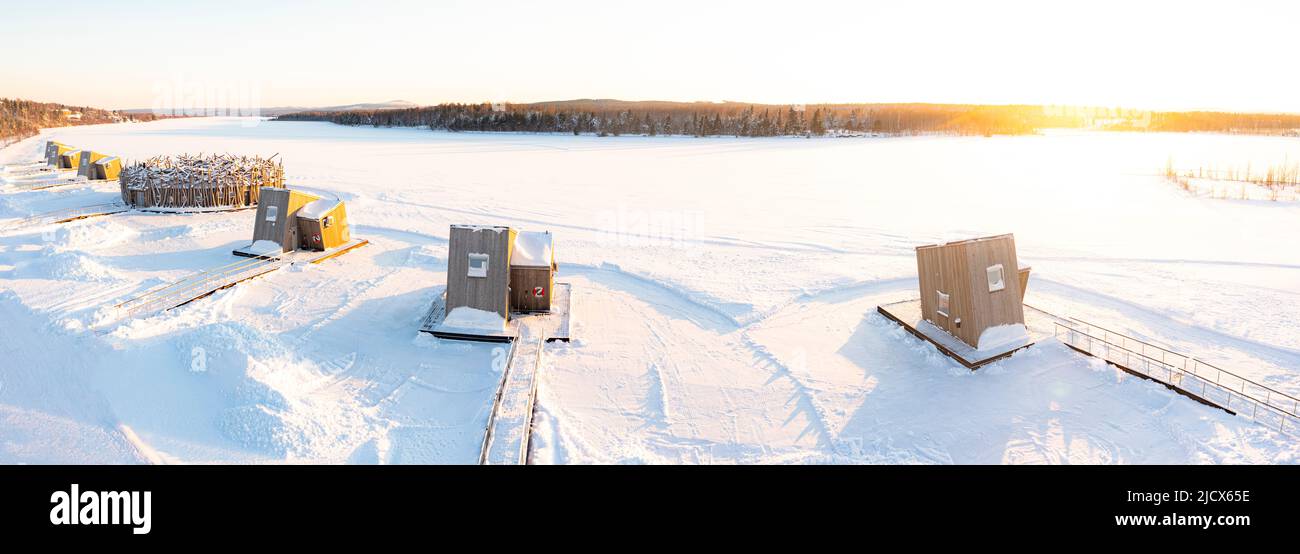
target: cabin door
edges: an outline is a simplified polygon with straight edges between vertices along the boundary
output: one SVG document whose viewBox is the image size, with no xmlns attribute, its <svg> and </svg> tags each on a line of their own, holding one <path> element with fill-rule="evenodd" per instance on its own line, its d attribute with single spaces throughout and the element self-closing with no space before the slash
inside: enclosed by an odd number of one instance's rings
<svg viewBox="0 0 1300 554">
<path fill-rule="evenodd" d="M 301 249 L 315 251 L 324 251 L 324 246 L 321 225 L 320 223 L 312 220 L 299 219 L 299 224 L 296 229 L 299 234 L 299 244 Z"/>
<path fill-rule="evenodd" d="M 299 233 L 296 225 L 287 225 L 286 231 L 288 236 L 284 245 L 292 245 L 296 249 L 299 244 Z"/>
<path fill-rule="evenodd" d="M 955 327 L 952 322 L 953 318 L 950 295 L 941 291 L 935 291 L 936 299 L 936 322 L 937 326 L 951 334 L 955 334 Z"/>
</svg>

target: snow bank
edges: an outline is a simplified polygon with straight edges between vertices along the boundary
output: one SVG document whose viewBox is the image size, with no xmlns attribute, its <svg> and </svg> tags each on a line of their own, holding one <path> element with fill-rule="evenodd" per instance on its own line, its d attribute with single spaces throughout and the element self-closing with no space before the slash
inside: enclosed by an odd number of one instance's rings
<svg viewBox="0 0 1300 554">
<path fill-rule="evenodd" d="M 439 329 L 446 332 L 473 334 L 481 334 L 485 333 L 498 334 L 505 330 L 506 320 L 497 313 L 463 306 L 454 309 L 447 315 Z"/>
<path fill-rule="evenodd" d="M 1025 325 L 1017 323 L 990 327 L 984 330 L 979 337 L 977 349 L 981 351 L 993 351 L 1017 343 L 1024 343 L 1029 337 Z"/>
<path fill-rule="evenodd" d="M 54 232 L 52 246 L 59 250 L 82 250 L 101 249 L 132 241 L 139 237 L 140 233 L 133 228 L 111 219 L 100 219 L 58 226 Z"/>
<path fill-rule="evenodd" d="M 263 239 L 255 241 L 249 245 L 240 249 L 241 252 L 256 256 L 277 256 L 283 253 L 285 250 L 280 244 L 270 240 Z"/>
<path fill-rule="evenodd" d="M 553 241 L 551 232 L 522 231 L 517 233 L 511 258 L 511 267 L 550 267 L 553 260 Z"/>
<path fill-rule="evenodd" d="M 104 282 L 123 279 L 120 273 L 89 256 L 76 251 L 60 252 L 51 248 L 43 251 L 41 256 L 32 261 L 17 265 L 13 273 L 15 277 L 30 279 Z"/>
</svg>

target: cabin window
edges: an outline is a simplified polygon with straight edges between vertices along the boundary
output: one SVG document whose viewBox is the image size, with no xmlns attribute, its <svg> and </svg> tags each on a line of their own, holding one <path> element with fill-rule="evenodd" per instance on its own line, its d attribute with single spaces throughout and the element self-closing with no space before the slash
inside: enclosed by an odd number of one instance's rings
<svg viewBox="0 0 1300 554">
<path fill-rule="evenodd" d="M 488 254 L 469 253 L 468 257 L 469 261 L 468 270 L 468 277 L 478 277 L 483 278 L 487 277 L 489 258 Z"/>
<path fill-rule="evenodd" d="M 988 288 L 989 292 L 997 292 L 1005 289 L 1004 272 L 1002 264 L 997 264 L 987 268 L 986 273 L 987 271 Z"/>
<path fill-rule="evenodd" d="M 950 295 L 937 290 L 937 311 L 939 315 L 946 317 L 950 317 Z"/>
<path fill-rule="evenodd" d="M 272 205 L 267 207 L 265 221 L 269 222 L 273 224 L 278 220 L 278 206 Z"/>
<path fill-rule="evenodd" d="M 333 220 L 332 216 L 326 216 L 322 221 L 322 227 L 325 229 L 332 228 Z"/>
</svg>

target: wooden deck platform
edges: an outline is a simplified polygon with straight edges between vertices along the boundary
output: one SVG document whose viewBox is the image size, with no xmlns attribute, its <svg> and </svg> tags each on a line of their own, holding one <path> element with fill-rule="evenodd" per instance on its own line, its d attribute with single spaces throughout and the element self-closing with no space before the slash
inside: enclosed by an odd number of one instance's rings
<svg viewBox="0 0 1300 554">
<path fill-rule="evenodd" d="M 248 258 L 271 259 L 281 259 L 294 263 L 303 262 L 316 264 L 344 254 L 350 251 L 368 244 L 368 240 L 360 239 L 354 239 L 341 246 L 323 251 L 315 251 L 297 250 L 274 256 L 253 253 L 239 249 L 232 251 L 234 255 Z"/>
<path fill-rule="evenodd" d="M 521 324 L 526 322 L 530 325 L 535 326 L 545 342 L 563 341 L 567 343 L 570 339 L 570 325 L 572 312 L 571 295 L 571 283 L 556 283 L 552 301 L 554 308 L 551 312 L 539 313 L 512 312 L 505 328 L 499 333 L 470 334 L 439 329 L 446 316 L 445 294 L 440 294 L 434 301 L 422 322 L 420 330 L 442 339 L 486 342 L 512 342 L 519 336 Z"/>
<path fill-rule="evenodd" d="M 1042 338 L 1052 336 L 1054 316 L 1026 306 L 1025 311 L 1026 327 L 1029 334 L 1025 340 L 986 351 L 981 351 L 961 341 L 945 331 L 922 319 L 920 301 L 916 299 L 878 306 L 877 311 L 882 315 L 900 325 L 913 335 L 932 344 L 941 352 L 957 361 L 969 369 L 975 370 L 983 366 L 1008 357 L 1020 350 L 1031 346 Z"/>
</svg>

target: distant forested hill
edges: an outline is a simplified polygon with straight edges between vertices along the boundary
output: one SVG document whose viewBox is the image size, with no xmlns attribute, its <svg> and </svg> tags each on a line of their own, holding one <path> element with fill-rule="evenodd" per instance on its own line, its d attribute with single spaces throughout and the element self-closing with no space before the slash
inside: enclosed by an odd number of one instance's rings
<svg viewBox="0 0 1300 554">
<path fill-rule="evenodd" d="M 1262 114 L 1196 111 L 1198 112 L 1157 112 L 1152 115 L 1149 130 L 1175 132 L 1210 132 L 1252 134 L 1274 134 L 1300 136 L 1300 115 L 1290 114 Z"/>
<path fill-rule="evenodd" d="M 455 104 L 379 110 L 306 111 L 282 115 L 276 119 L 290 121 L 326 121 L 347 125 L 426 127 L 437 130 L 474 131 L 539 132 L 607 135 L 790 136 L 880 133 L 886 135 L 946 134 L 967 135 L 1013 135 L 1033 133 L 1044 128 L 1082 128 L 1106 130 L 1300 134 L 1300 115 L 1250 114 L 1211 112 L 1150 112 L 1110 108 L 1069 108 L 1027 105 L 983 105 L 911 103 L 872 104 L 767 105 L 731 102 L 722 103 L 597 100 L 586 99 L 525 104 Z"/>
<path fill-rule="evenodd" d="M 152 114 L 129 114 L 89 107 L 71 106 L 54 103 L 44 103 L 27 100 L 0 98 L 0 147 L 37 134 L 41 128 L 129 121 L 151 121 L 157 117 Z"/>
<path fill-rule="evenodd" d="M 822 135 L 835 132 L 899 134 L 1021 134 L 1034 132 L 1044 120 L 1043 109 L 1032 106 L 991 106 L 924 104 L 857 104 L 771 105 L 740 103 L 631 102 L 614 100 L 575 100 L 524 104 L 450 104 L 404 109 L 343 111 L 339 112 L 308 111 L 279 116 L 280 121 L 327 121 L 348 125 L 407 126 L 457 131 L 552 132 L 601 135 L 782 136 Z"/>
</svg>

